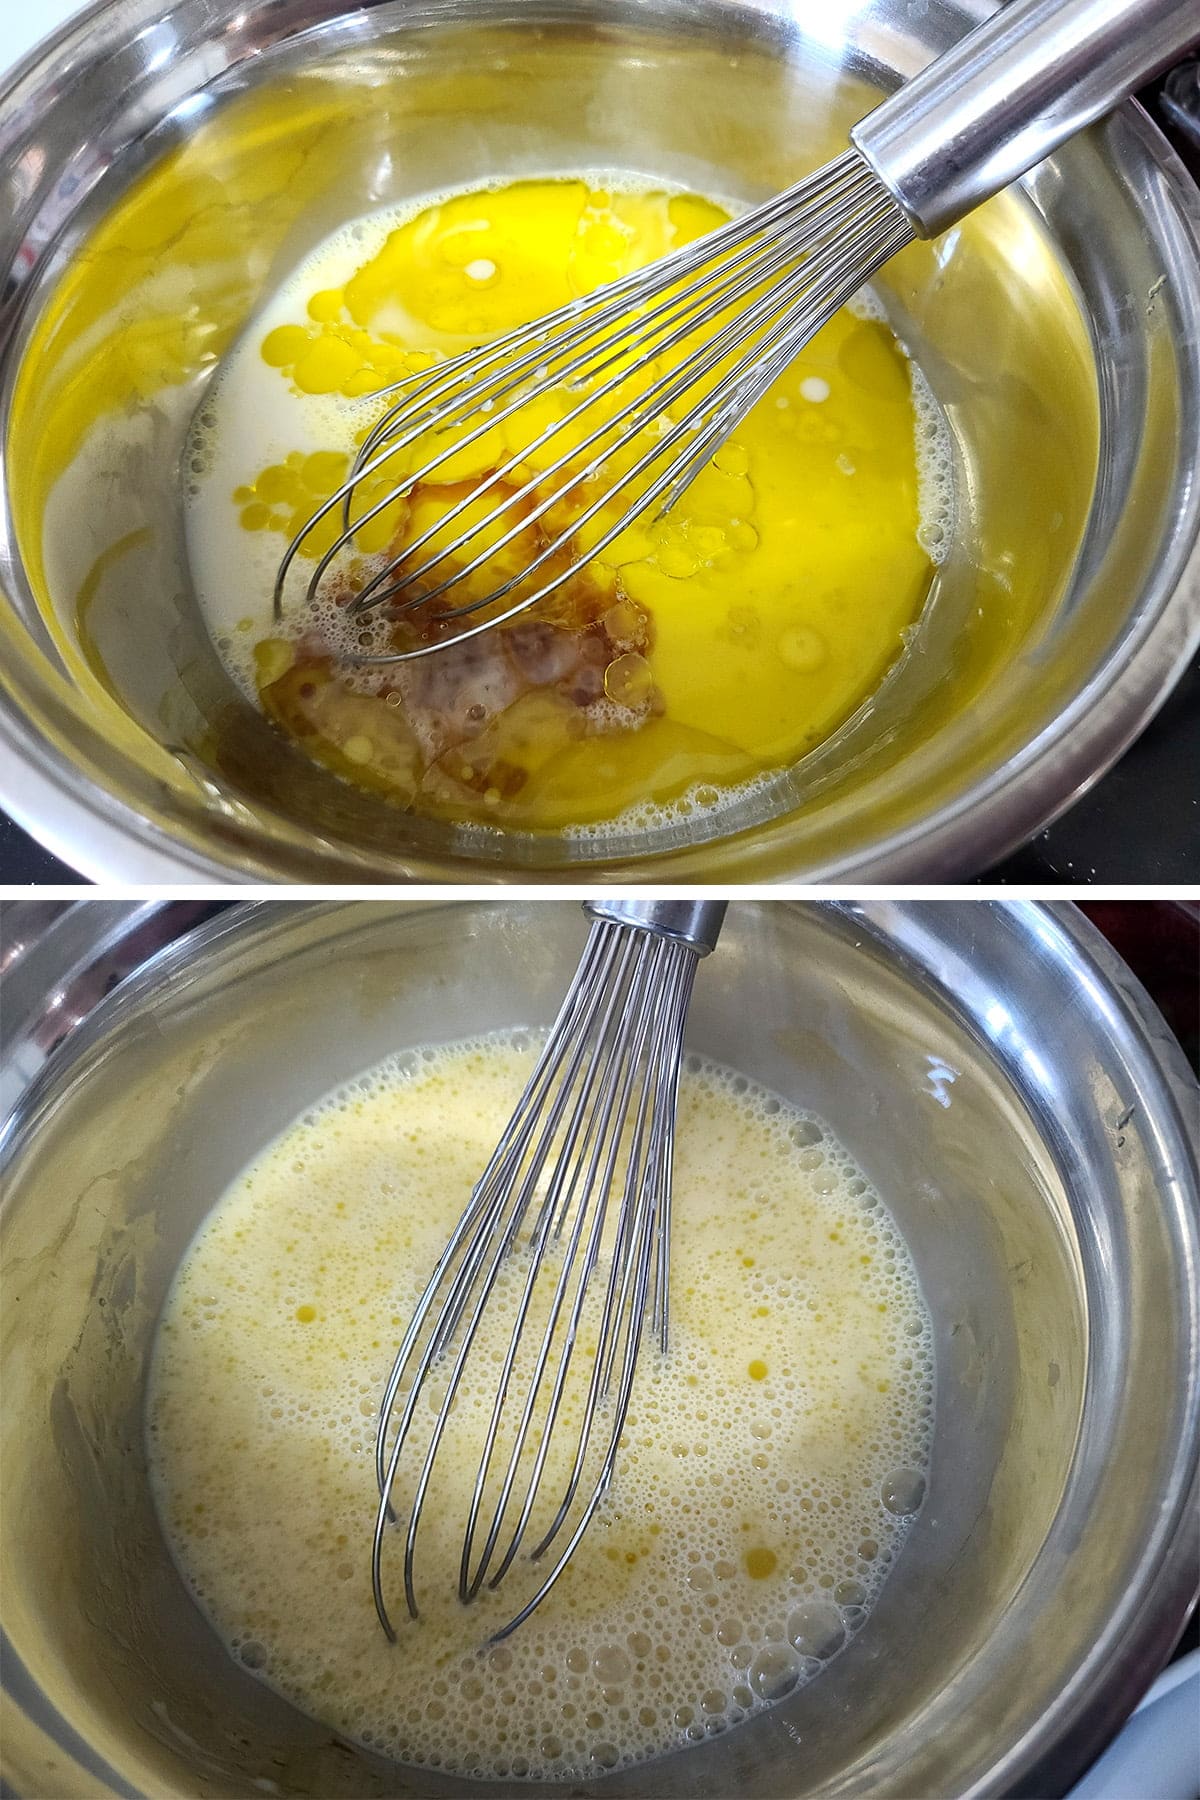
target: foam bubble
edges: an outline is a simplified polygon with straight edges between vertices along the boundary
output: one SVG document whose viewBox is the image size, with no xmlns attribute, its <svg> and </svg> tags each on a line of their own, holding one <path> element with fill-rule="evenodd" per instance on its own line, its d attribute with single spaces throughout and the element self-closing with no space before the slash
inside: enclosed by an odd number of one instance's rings
<svg viewBox="0 0 1200 1800">
<path fill-rule="evenodd" d="M 716 819 L 732 812 L 758 796 L 769 793 L 778 775 L 776 770 L 733 784 L 724 784 L 719 788 L 706 781 L 694 783 L 677 796 L 659 801 L 645 801 L 623 810 L 611 818 L 563 828 L 562 837 L 584 841 L 596 841 L 695 825 L 697 818 L 704 820 Z"/>
<path fill-rule="evenodd" d="M 949 553 L 957 523 L 957 498 L 952 430 L 925 374 L 906 345 L 899 344 L 908 362 L 914 419 L 914 437 L 918 483 L 918 542 L 934 564 L 940 564 Z M 889 325 L 887 310 L 879 294 L 865 285 L 846 304 L 846 309 L 859 319 Z"/>
<path fill-rule="evenodd" d="M 909 365 L 914 424 L 918 486 L 918 540 L 934 565 L 944 561 L 950 550 L 956 526 L 957 509 L 953 439 L 948 422 L 919 366 L 910 357 Z"/>
<path fill-rule="evenodd" d="M 863 286 L 846 302 L 847 310 L 860 320 L 872 322 L 887 323 L 886 308 L 877 293 L 870 286 Z"/>
</svg>

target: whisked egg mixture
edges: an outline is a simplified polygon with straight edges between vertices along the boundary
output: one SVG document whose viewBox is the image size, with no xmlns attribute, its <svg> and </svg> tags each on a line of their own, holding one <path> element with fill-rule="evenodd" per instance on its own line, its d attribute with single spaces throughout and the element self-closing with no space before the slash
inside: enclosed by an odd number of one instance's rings
<svg viewBox="0 0 1200 1800">
<path fill-rule="evenodd" d="M 690 1057 L 682 1083 L 675 1192 L 670 1353 L 645 1348 L 610 1492 L 554 1591 L 510 1640 L 481 1649 L 519 1605 L 520 1562 L 497 1591 L 464 1608 L 455 1594 L 464 1514 L 512 1316 L 502 1296 L 488 1312 L 481 1355 L 461 1392 L 446 1450 L 445 1503 L 427 1508 L 417 1545 L 418 1621 L 404 1614 L 395 1531 L 385 1574 L 397 1612 L 398 1646 L 386 1644 L 371 1604 L 368 1546 L 376 1508 L 373 1451 L 378 1402 L 401 1330 L 532 1065 L 531 1042 L 517 1033 L 405 1054 L 339 1091 L 286 1131 L 219 1201 L 182 1263 L 158 1330 L 148 1407 L 150 1457 L 159 1512 L 183 1576 L 235 1658 L 339 1733 L 409 1763 L 480 1777 L 562 1777 L 629 1765 L 719 1733 L 813 1679 L 863 1626 L 923 1497 L 934 1403 L 931 1328 L 910 1257 L 884 1203 L 825 1125 L 730 1071 Z"/>
<path fill-rule="evenodd" d="M 384 408 L 377 390 L 642 266 L 725 222 L 731 209 L 704 198 L 609 175 L 538 180 L 434 197 L 359 220 L 333 235 L 289 277 L 225 360 L 194 425 L 186 457 L 188 560 L 212 637 L 241 689 L 317 761 L 401 807 L 479 828 L 604 836 L 717 814 L 820 743 L 870 695 L 905 647 L 950 534 L 952 495 L 948 433 L 928 389 L 868 299 L 835 317 L 761 400 L 665 518 L 642 517 L 530 614 L 464 645 L 388 670 L 348 672 L 338 653 L 413 646 L 440 634 L 438 607 L 481 597 L 524 566 L 602 492 L 592 476 L 450 594 L 401 619 L 350 620 L 345 604 L 381 564 L 432 527 L 435 550 L 544 468 L 567 440 L 555 440 L 438 537 L 436 522 L 480 480 L 529 443 L 556 412 L 556 396 L 524 407 L 364 526 L 313 611 L 303 603 L 303 584 L 339 527 L 333 514 L 306 539 L 282 631 L 271 620 L 270 594 L 284 545 L 347 475 L 354 452 Z M 361 485 L 354 507 L 361 514 L 438 447 L 425 440 Z M 618 515 L 615 501 L 573 536 L 572 549 L 586 553 Z M 437 571 L 439 579 L 501 534 L 496 524 Z M 630 383 L 645 388 L 668 367 L 659 359 Z M 659 428 L 648 424 L 624 462 L 631 463 Z M 611 413 L 630 396 L 624 389 L 601 404 Z"/>
</svg>

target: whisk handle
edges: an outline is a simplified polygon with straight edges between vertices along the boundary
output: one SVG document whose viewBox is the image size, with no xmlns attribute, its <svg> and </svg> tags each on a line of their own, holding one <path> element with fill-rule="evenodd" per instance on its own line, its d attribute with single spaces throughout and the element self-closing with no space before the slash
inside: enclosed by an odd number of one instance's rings
<svg viewBox="0 0 1200 1800">
<path fill-rule="evenodd" d="M 724 901 L 657 900 L 653 901 L 600 900 L 583 902 L 583 910 L 591 917 L 639 928 L 670 939 L 687 943 L 699 956 L 706 956 L 716 945 L 728 903 Z"/>
<path fill-rule="evenodd" d="M 1171 64 L 1200 36 L 1200 7 L 1195 0 L 1012 0 L 892 95 L 852 129 L 851 140 L 903 208 L 920 236 L 933 237 L 1039 162 L 1063 142 Z"/>
</svg>

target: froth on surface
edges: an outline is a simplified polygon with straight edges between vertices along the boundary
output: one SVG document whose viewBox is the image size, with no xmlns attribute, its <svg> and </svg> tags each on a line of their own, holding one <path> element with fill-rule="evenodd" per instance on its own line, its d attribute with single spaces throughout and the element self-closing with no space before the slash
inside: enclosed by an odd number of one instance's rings
<svg viewBox="0 0 1200 1800">
<path fill-rule="evenodd" d="M 159 1328 L 148 1405 L 148 1441 L 159 1512 L 184 1578 L 234 1656 L 253 1673 L 347 1736 L 408 1763 L 480 1777 L 571 1777 L 638 1762 L 723 1731 L 814 1677 L 864 1624 L 923 1495 L 934 1399 L 930 1325 L 908 1252 L 882 1200 L 824 1124 L 732 1071 L 689 1057 L 682 1083 L 675 1190 L 670 1354 L 645 1351 L 611 1492 L 558 1587 L 529 1623 L 490 1652 L 479 1646 L 513 1606 L 506 1588 L 465 1609 L 454 1594 L 462 1524 L 432 1525 L 420 1543 L 421 1619 L 401 1622 L 399 1646 L 385 1643 L 370 1600 L 368 1550 L 375 1509 L 372 1451 L 378 1401 L 401 1329 L 529 1070 L 533 1040 L 518 1032 L 400 1056 L 331 1096 L 282 1135 L 220 1200 L 183 1261 Z M 492 1396 L 485 1384 L 462 1395 L 459 1440 L 465 1456 Z"/>
<path fill-rule="evenodd" d="M 910 359 L 910 373 L 914 414 L 918 491 L 918 540 L 934 565 L 943 563 L 950 549 L 955 525 L 955 492 L 953 442 L 948 424 L 921 369 Z"/>
<path fill-rule="evenodd" d="M 735 784 L 695 783 L 679 795 L 659 801 L 648 800 L 624 810 L 613 818 L 565 828 L 562 835 L 566 838 L 587 841 L 668 830 L 729 813 L 761 794 L 769 793 L 778 772 L 772 771 Z"/>
</svg>

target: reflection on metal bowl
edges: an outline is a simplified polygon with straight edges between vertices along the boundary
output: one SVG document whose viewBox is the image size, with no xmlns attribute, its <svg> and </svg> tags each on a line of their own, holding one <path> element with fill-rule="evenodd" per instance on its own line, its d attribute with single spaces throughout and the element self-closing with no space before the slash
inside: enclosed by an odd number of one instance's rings
<svg viewBox="0 0 1200 1800">
<path fill-rule="evenodd" d="M 935 1330 L 937 1401 L 929 1495 L 869 1623 L 816 1683 L 710 1743 L 602 1779 L 606 1795 L 774 1800 L 797 1795 L 1062 1793 L 1117 1728 L 1169 1651 L 1194 1593 L 1193 1531 L 1200 1427 L 1200 1198 L 1191 1129 L 1197 1088 L 1162 1020 L 1128 970 L 1072 907 L 744 904 L 734 906 L 688 1023 L 691 1044 L 823 1115 L 884 1194 L 913 1254 Z M 19 1794 L 471 1795 L 476 1785 L 404 1769 L 334 1737 L 235 1666 L 188 1597 L 163 1543 L 147 1487 L 142 1408 L 149 1342 L 167 1285 L 206 1208 L 261 1146 L 329 1089 L 397 1048 L 552 1017 L 584 930 L 574 905 L 414 904 L 229 908 L 149 960 L 45 1062 L 38 973 L 47 1006 L 59 992 L 64 958 L 80 980 L 88 958 L 76 924 L 56 949 L 55 929 L 18 964 L 25 1000 L 2 1077 L 26 1078 L 4 1137 L 3 1579 L 6 1779 Z M 107 959 L 121 952 L 106 918 L 96 948 Z M 529 1796 L 518 1782 L 488 1792 Z"/>
<path fill-rule="evenodd" d="M 1176 160 L 1136 107 L 1127 106 L 936 243 L 915 245 L 889 266 L 879 292 L 938 396 L 957 441 L 960 528 L 914 644 L 876 694 L 824 745 L 714 819 L 599 838 L 459 834 L 357 792 L 294 751 L 234 692 L 202 630 L 183 555 L 178 460 L 187 422 L 221 351 L 289 267 L 342 220 L 407 196 L 500 175 L 609 165 L 751 199 L 782 186 L 830 154 L 880 91 L 922 66 L 978 16 L 967 3 L 920 14 L 880 0 L 820 20 L 771 3 L 533 5 L 387 4 L 347 13 L 328 0 L 282 15 L 270 4 L 133 1 L 93 10 L 28 61 L 0 102 L 9 190 L 0 253 L 10 284 L 1 409 L 9 519 L 0 549 L 5 680 L 0 712 L 8 808 L 91 875 L 334 880 L 543 880 L 586 869 L 590 880 L 905 878 L 984 864 L 1049 818 L 1113 761 L 1168 690 L 1197 631 L 1200 388 L 1200 208 Z M 76 453 L 100 415 L 128 420 L 127 450 L 101 478 L 82 478 Z M 161 186 L 141 237 L 110 230 L 137 179 L 153 169 Z"/>
</svg>

